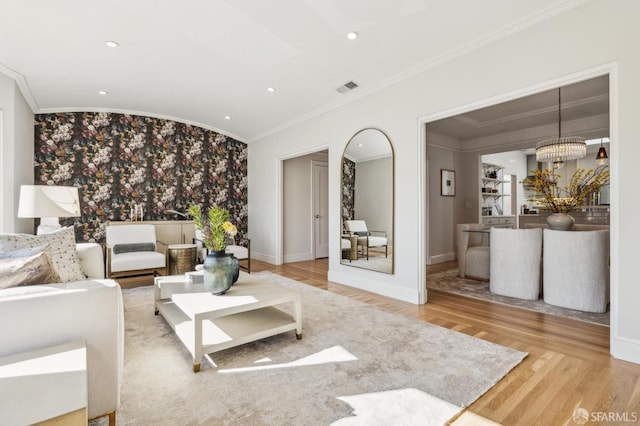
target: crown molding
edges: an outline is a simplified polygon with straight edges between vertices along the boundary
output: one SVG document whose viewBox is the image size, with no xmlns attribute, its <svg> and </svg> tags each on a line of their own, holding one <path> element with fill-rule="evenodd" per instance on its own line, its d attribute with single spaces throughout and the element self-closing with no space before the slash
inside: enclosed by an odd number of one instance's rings
<svg viewBox="0 0 640 426">
<path fill-rule="evenodd" d="M 34 114 L 39 111 L 39 107 L 29 87 L 25 77 L 23 75 L 1 63 L 0 64 L 0 73 L 4 74 L 9 77 L 13 79 L 16 83 L 23 96 Z"/>
</svg>

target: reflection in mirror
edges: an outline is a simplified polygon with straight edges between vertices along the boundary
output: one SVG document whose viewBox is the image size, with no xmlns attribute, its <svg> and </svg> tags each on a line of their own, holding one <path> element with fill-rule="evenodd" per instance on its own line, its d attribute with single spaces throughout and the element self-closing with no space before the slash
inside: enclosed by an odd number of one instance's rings
<svg viewBox="0 0 640 426">
<path fill-rule="evenodd" d="M 386 134 L 377 129 L 369 128 L 360 131 L 354 135 L 348 143 L 342 156 L 341 201 L 341 264 L 393 274 L 393 253 L 394 169 L 393 147 Z"/>
</svg>

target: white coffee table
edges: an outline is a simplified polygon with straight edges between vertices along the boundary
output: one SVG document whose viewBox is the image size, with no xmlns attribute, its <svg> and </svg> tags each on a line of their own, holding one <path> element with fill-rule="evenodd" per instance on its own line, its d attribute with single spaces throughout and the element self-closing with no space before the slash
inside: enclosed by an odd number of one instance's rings
<svg viewBox="0 0 640 426">
<path fill-rule="evenodd" d="M 157 277 L 154 280 L 155 306 L 156 314 L 160 313 L 171 326 L 193 357 L 193 372 L 199 372 L 203 355 L 243 344 L 285 332 L 295 330 L 297 340 L 302 338 L 302 311 L 300 295 L 294 291 L 241 271 L 237 283 L 223 295 L 217 296 L 205 291 L 203 284 L 189 284 L 184 275 Z M 293 316 L 280 309 L 288 304 L 292 304 Z"/>
</svg>

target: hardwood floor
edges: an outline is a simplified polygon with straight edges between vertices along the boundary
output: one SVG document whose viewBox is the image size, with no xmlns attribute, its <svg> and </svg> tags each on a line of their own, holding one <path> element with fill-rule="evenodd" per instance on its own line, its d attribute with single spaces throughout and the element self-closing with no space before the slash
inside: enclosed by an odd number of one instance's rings
<svg viewBox="0 0 640 426">
<path fill-rule="evenodd" d="M 327 281 L 328 260 L 322 259 L 276 266 L 252 260 L 252 272 L 268 270 L 286 277 L 394 312 L 409 316 L 528 353 L 528 357 L 466 410 L 505 425 L 566 425 L 580 424 L 573 421 L 574 411 L 579 408 L 587 409 L 589 424 L 640 424 L 640 365 L 614 359 L 609 354 L 609 327 L 602 326 L 515 308 L 480 300 L 458 296 L 434 290 L 429 291 L 427 305 L 415 305 Z M 452 265 L 443 264 L 427 268 L 427 274 L 450 269 Z"/>
</svg>

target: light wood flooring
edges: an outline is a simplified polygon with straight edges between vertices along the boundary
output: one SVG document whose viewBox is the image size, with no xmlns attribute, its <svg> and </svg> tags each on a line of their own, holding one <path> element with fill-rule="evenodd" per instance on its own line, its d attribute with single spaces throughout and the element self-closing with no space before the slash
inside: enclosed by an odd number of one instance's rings
<svg viewBox="0 0 640 426">
<path fill-rule="evenodd" d="M 427 305 L 415 305 L 327 281 L 328 260 L 321 259 L 276 266 L 252 260 L 252 272 L 267 270 L 292 279 L 398 313 L 409 316 L 528 353 L 528 357 L 496 385 L 469 407 L 467 411 L 504 425 L 574 425 L 573 414 L 578 407 L 589 411 L 589 424 L 640 424 L 640 365 L 614 359 L 609 354 L 609 328 L 597 325 L 520 309 L 485 301 L 429 290 Z M 430 266 L 426 273 L 435 273 L 455 267 L 455 263 Z"/>
</svg>

